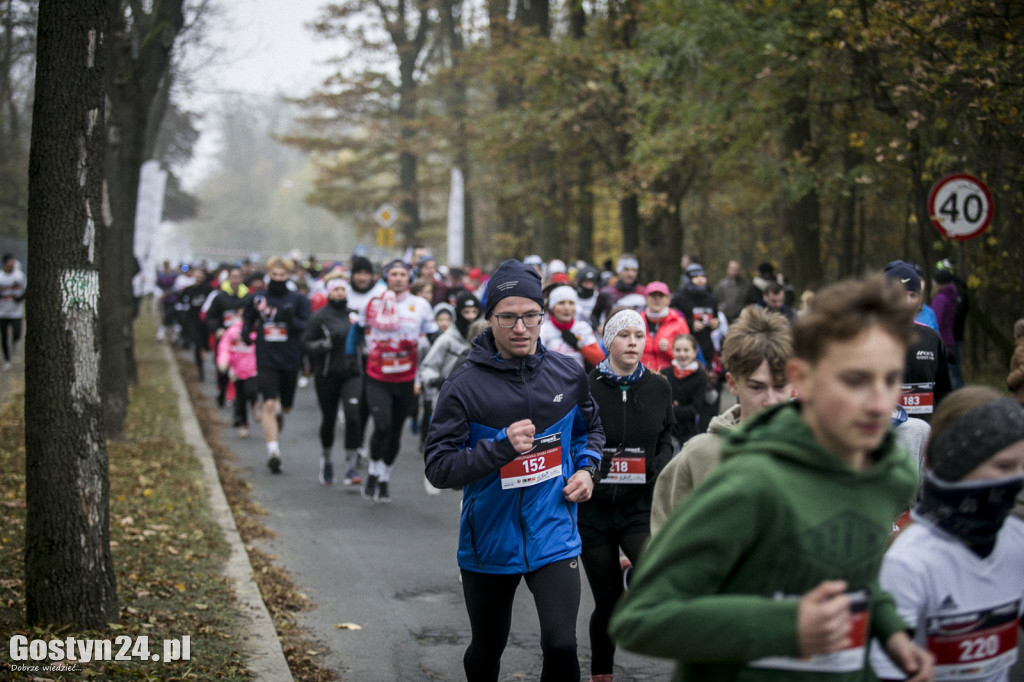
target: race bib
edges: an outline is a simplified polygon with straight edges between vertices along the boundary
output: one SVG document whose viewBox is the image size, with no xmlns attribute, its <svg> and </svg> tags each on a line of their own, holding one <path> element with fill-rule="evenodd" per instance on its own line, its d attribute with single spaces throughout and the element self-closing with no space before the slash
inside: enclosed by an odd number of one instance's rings
<svg viewBox="0 0 1024 682">
<path fill-rule="evenodd" d="M 263 336 L 265 341 L 270 342 L 284 342 L 288 340 L 288 326 L 284 324 L 272 322 L 264 322 L 263 327 Z"/>
<path fill-rule="evenodd" d="M 646 460 L 643 448 L 636 448 L 604 448 L 604 455 L 611 455 L 611 468 L 609 473 L 602 482 L 613 484 L 646 484 Z"/>
<path fill-rule="evenodd" d="M 851 600 L 851 628 L 850 635 L 852 642 L 850 646 L 838 652 L 802 658 L 780 657 L 768 657 L 752 661 L 747 665 L 751 667 L 803 672 L 840 673 L 859 671 L 866 665 L 866 649 L 868 629 L 868 595 L 866 590 L 848 594 Z"/>
<path fill-rule="evenodd" d="M 399 350 L 395 351 L 382 351 L 380 358 L 380 370 L 382 374 L 398 374 L 408 372 L 412 369 L 412 354 L 407 350 Z"/>
<path fill-rule="evenodd" d="M 225 328 L 232 326 L 239 318 L 238 312 L 233 310 L 225 311 L 223 318 L 222 325 Z"/>
<path fill-rule="evenodd" d="M 930 617 L 926 620 L 927 647 L 936 657 L 934 679 L 939 680 L 966 680 L 990 677 L 1010 668 L 1017 660 L 1018 631 L 1020 622 L 1019 613 L 1020 607 L 1019 600 L 1007 604 L 979 611 Z"/>
<path fill-rule="evenodd" d="M 923 383 L 903 384 L 901 393 L 900 402 L 908 414 L 929 414 L 933 413 L 934 396 L 933 392 L 934 382 L 921 382 Z"/>
<path fill-rule="evenodd" d="M 503 490 L 529 487 L 562 475 L 562 456 L 561 433 L 554 433 L 534 440 L 533 448 L 526 453 L 520 455 L 500 469 L 501 484 Z"/>
</svg>

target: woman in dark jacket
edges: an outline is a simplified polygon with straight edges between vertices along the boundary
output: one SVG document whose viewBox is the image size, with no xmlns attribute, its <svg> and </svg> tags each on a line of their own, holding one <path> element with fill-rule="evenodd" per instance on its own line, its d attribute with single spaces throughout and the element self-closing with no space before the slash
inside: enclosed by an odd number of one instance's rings
<svg viewBox="0 0 1024 682">
<path fill-rule="evenodd" d="M 322 447 L 322 456 L 320 460 L 319 479 L 322 485 L 333 485 L 334 479 L 332 452 L 336 422 L 346 383 L 359 377 L 358 366 L 353 357 L 345 355 L 345 344 L 351 325 L 351 315 L 355 314 L 347 306 L 347 290 L 343 278 L 337 277 L 326 282 L 327 305 L 316 312 L 310 319 L 303 332 L 301 343 L 304 352 L 310 359 L 318 401 L 322 416 L 319 435 Z M 357 458 L 355 454 L 358 444 L 351 447 L 346 443 L 348 469 L 345 478 L 346 485 L 357 485 L 361 482 L 356 471 Z"/>
<path fill-rule="evenodd" d="M 592 395 L 597 405 L 606 436 L 601 481 L 595 488 L 592 499 L 579 506 L 579 522 L 582 541 L 582 561 L 594 597 L 595 608 L 590 621 L 592 681 L 611 680 L 615 647 L 606 630 L 612 609 L 626 587 L 618 553 L 621 548 L 630 562 L 635 563 L 650 534 L 650 510 L 656 476 L 673 455 L 671 429 L 674 422 L 671 390 L 667 380 L 657 373 L 645 369 L 641 362 L 646 336 L 646 328 L 642 315 L 632 310 L 623 309 L 610 316 L 604 327 L 604 342 L 609 355 L 589 375 Z"/>
</svg>

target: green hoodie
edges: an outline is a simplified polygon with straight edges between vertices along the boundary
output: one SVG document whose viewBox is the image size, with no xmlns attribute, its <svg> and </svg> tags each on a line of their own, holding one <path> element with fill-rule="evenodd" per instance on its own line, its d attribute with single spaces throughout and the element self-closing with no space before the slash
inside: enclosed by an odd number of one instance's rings
<svg viewBox="0 0 1024 682">
<path fill-rule="evenodd" d="M 799 403 L 792 402 L 763 410 L 726 436 L 722 464 L 671 515 L 639 560 L 628 592 L 617 607 L 610 624 L 610 635 L 625 649 L 678 661 L 674 679 L 696 682 L 767 680 L 875 680 L 864 651 L 853 655 L 860 671 L 820 673 L 771 670 L 747 666 L 748 662 L 770 656 L 798 657 L 797 612 L 799 597 L 826 580 L 845 579 L 851 591 L 869 591 L 870 633 L 885 642 L 892 633 L 904 628 L 889 594 L 881 591 L 877 576 L 893 521 L 905 509 L 916 488 L 917 468 L 889 433 L 866 471 L 852 469 L 817 443 L 801 417 Z"/>
</svg>

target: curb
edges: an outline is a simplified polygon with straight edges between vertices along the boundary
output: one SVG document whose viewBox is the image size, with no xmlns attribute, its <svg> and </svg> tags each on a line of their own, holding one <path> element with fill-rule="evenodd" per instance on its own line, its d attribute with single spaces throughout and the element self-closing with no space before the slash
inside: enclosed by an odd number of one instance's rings
<svg viewBox="0 0 1024 682">
<path fill-rule="evenodd" d="M 180 416 L 186 443 L 191 446 L 203 469 L 203 477 L 208 490 L 212 517 L 220 526 L 231 551 L 223 572 L 232 582 L 240 614 L 249 623 L 240 632 L 248 670 L 253 679 L 274 682 L 293 679 L 271 618 L 254 579 L 250 562 L 222 488 L 212 453 L 202 434 L 189 397 L 168 344 L 162 344 L 164 357 L 167 361 L 171 384 L 177 396 Z"/>
</svg>

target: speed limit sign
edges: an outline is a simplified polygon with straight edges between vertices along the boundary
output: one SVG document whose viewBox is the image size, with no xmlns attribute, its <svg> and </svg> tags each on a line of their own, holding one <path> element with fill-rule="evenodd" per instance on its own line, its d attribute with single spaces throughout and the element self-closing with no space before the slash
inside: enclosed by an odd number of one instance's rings
<svg viewBox="0 0 1024 682">
<path fill-rule="evenodd" d="M 950 239 L 962 241 L 971 239 L 982 233 L 988 226 L 991 220 L 993 211 L 993 203 L 991 195 L 986 185 L 976 177 L 966 174 L 950 174 L 936 182 L 929 195 L 929 210 L 932 223 L 941 234 Z"/>
</svg>

